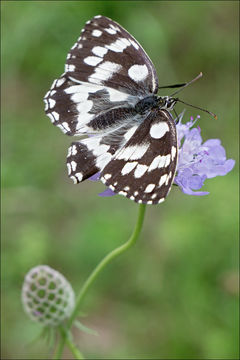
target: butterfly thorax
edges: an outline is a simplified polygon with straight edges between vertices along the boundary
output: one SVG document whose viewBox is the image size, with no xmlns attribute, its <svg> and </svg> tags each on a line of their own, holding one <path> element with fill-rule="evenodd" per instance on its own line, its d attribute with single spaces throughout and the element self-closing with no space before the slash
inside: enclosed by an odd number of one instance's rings
<svg viewBox="0 0 240 360">
<path fill-rule="evenodd" d="M 135 106 L 135 110 L 140 114 L 144 114 L 150 110 L 154 108 L 158 108 L 163 109 L 172 110 L 177 101 L 177 99 L 166 96 L 164 97 L 153 95 L 151 95 L 140 100 Z"/>
</svg>

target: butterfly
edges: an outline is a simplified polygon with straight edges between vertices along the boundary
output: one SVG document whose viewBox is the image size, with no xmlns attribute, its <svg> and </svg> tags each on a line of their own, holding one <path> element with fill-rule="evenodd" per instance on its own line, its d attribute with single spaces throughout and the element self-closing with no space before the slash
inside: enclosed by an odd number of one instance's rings
<svg viewBox="0 0 240 360">
<path fill-rule="evenodd" d="M 138 203 L 151 204 L 157 204 L 163 202 L 170 191 L 176 171 L 178 152 L 176 125 L 170 112 L 176 103 L 178 99 L 166 96 L 162 97 L 157 95 L 158 89 L 158 80 L 155 68 L 149 57 L 136 39 L 117 23 L 107 17 L 98 15 L 93 18 L 86 23 L 77 41 L 68 53 L 64 73 L 54 82 L 44 98 L 46 114 L 54 125 L 58 127 L 66 134 L 72 136 L 88 136 L 83 139 L 72 143 L 68 151 L 67 160 L 68 175 L 75 183 L 79 183 L 99 172 L 102 182 L 115 193 L 122 195 Z"/>
</svg>

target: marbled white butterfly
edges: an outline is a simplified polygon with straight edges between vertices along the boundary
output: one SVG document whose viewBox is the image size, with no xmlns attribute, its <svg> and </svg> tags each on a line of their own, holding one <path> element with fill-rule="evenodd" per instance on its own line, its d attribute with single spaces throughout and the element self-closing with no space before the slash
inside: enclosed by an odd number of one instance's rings
<svg viewBox="0 0 240 360">
<path fill-rule="evenodd" d="M 52 123 L 61 129 L 66 134 L 72 136 L 91 135 L 83 140 L 73 142 L 69 149 L 67 157 L 67 165 L 69 177 L 77 184 L 100 171 L 100 180 L 113 191 L 139 203 L 155 204 L 163 202 L 169 192 L 175 175 L 178 152 L 176 129 L 175 123 L 170 113 L 178 99 L 170 97 L 161 97 L 156 95 L 158 91 L 158 80 L 154 66 L 150 59 L 141 46 L 130 34 L 117 23 L 103 16 L 95 16 L 92 20 L 88 21 L 82 31 L 81 35 L 68 54 L 64 72 L 59 79 L 54 81 L 51 88 L 45 96 L 45 110 Z"/>
</svg>

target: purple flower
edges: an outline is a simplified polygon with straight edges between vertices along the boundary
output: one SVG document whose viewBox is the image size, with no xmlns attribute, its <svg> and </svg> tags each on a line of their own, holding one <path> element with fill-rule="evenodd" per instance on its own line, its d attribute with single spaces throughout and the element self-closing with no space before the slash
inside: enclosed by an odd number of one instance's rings
<svg viewBox="0 0 240 360">
<path fill-rule="evenodd" d="M 189 122 L 182 124 L 183 112 L 180 116 L 180 120 L 176 126 L 177 130 L 179 150 L 177 170 L 174 182 L 185 194 L 192 195 L 196 195 L 200 196 L 209 194 L 209 192 L 201 191 L 194 191 L 199 190 L 204 186 L 204 181 L 208 178 L 212 178 L 219 175 L 224 176 L 233 169 L 235 162 L 233 159 L 226 159 L 226 152 L 219 139 L 210 139 L 202 143 L 201 131 L 200 126 L 192 128 L 196 122 L 200 117 L 199 114 L 195 120 L 191 117 Z M 113 191 L 108 188 L 98 195 L 102 196 L 111 196 L 116 195 Z M 89 179 L 95 181 L 99 180 L 99 172 Z"/>
<path fill-rule="evenodd" d="M 235 161 L 231 159 L 227 160 L 226 157 L 226 153 L 219 139 L 210 139 L 203 143 L 202 142 L 201 131 L 200 127 L 192 128 L 196 121 L 192 117 L 188 123 L 184 124 L 181 122 L 183 115 L 183 113 L 177 126 L 177 130 L 179 145 L 179 153 L 177 171 L 174 182 L 185 193 L 189 195 L 200 195 L 198 196 L 209 194 L 208 192 L 198 191 L 193 191 L 201 189 L 204 184 L 204 181 L 208 178 L 212 178 L 219 175 L 226 175 L 235 166 Z M 200 116 L 196 117 L 200 119 Z"/>
</svg>

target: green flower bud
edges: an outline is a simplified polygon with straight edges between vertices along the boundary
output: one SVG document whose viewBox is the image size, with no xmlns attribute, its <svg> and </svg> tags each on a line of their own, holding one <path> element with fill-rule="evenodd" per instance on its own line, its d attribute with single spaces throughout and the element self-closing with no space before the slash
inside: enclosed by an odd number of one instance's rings
<svg viewBox="0 0 240 360">
<path fill-rule="evenodd" d="M 45 265 L 39 265 L 39 266 L 32 268 L 25 277 L 22 289 L 22 301 L 25 312 L 27 313 L 32 320 L 39 322 L 46 326 L 57 326 L 70 316 L 73 310 L 75 303 L 75 294 L 70 284 L 61 273 Z"/>
</svg>

